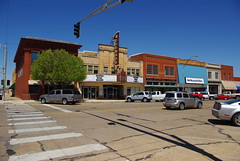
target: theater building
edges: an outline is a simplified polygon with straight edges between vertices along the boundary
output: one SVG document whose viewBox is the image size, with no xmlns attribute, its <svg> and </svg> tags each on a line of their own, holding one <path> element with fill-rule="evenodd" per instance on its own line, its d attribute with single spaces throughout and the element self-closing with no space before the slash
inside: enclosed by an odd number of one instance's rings
<svg viewBox="0 0 240 161">
<path fill-rule="evenodd" d="M 131 55 L 130 60 L 135 61 L 142 61 L 143 63 L 143 68 L 144 84 L 145 90 L 150 91 L 160 91 L 163 93 L 167 91 L 170 91 L 177 90 L 178 86 L 178 81 L 177 83 L 178 77 L 177 59 L 172 57 L 163 56 L 145 53 L 141 53 L 139 54 Z"/>
<path fill-rule="evenodd" d="M 144 89 L 143 80 L 142 73 L 143 75 L 142 66 L 143 65 L 142 61 L 133 61 L 128 59 L 127 52 L 127 48 L 119 47 L 118 58 L 118 62 L 116 67 L 115 57 L 116 58 L 115 46 L 100 44 L 99 43 L 97 52 L 87 51 L 79 52 L 79 57 L 84 61 L 84 66 L 88 72 L 87 77 L 81 84 L 83 99 L 124 99 L 128 95 Z"/>
<path fill-rule="evenodd" d="M 63 49 L 72 54 L 77 56 L 78 54 L 78 50 L 82 46 L 74 43 L 73 43 L 58 41 L 43 39 L 35 38 L 31 38 L 27 37 L 29 38 L 21 38 L 17 51 L 15 56 L 14 61 L 16 64 L 16 70 L 15 68 L 16 73 L 15 92 L 15 96 L 22 99 L 26 100 L 31 99 L 38 99 L 40 95 L 40 94 L 45 93 L 47 92 L 42 89 L 50 89 L 48 88 L 44 88 L 42 85 L 41 87 L 39 81 L 33 80 L 31 79 L 30 75 L 31 73 L 30 68 L 34 61 L 42 51 L 50 49 L 54 50 L 57 49 Z M 47 84 L 44 86 L 48 86 Z"/>
</svg>

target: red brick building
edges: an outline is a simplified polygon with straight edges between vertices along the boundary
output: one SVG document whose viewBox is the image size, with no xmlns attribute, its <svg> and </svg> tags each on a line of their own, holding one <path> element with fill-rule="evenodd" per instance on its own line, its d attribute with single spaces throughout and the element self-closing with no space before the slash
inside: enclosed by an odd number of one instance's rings
<svg viewBox="0 0 240 161">
<path fill-rule="evenodd" d="M 44 88 L 39 85 L 38 81 L 32 81 L 30 77 L 30 72 L 31 74 L 30 68 L 35 59 L 37 58 L 38 54 L 45 50 L 52 49 L 52 50 L 59 49 L 63 49 L 72 54 L 77 56 L 78 54 L 78 49 L 82 47 L 83 46 L 74 43 L 70 43 L 66 42 L 49 40 L 36 38 L 21 38 L 17 51 L 15 56 L 14 61 L 16 64 L 16 73 L 15 92 L 15 96 L 22 99 L 38 99 L 39 95 L 43 93 L 41 88 Z"/>
<path fill-rule="evenodd" d="M 168 91 L 175 90 L 179 87 L 177 86 L 178 80 L 178 76 L 177 59 L 175 58 L 150 54 L 146 53 L 140 53 L 142 54 L 137 54 L 130 57 L 130 60 L 137 61 L 143 61 L 143 76 L 145 79 L 144 83 L 145 85 L 145 90 L 154 91 L 161 91 L 163 92 Z"/>
</svg>

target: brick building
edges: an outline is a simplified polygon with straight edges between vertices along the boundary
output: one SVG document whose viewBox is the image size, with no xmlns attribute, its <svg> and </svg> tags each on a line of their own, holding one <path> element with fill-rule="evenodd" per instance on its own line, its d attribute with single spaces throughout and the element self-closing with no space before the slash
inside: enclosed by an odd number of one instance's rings
<svg viewBox="0 0 240 161">
<path fill-rule="evenodd" d="M 15 56 L 14 61 L 16 64 L 16 70 L 15 68 L 16 73 L 15 92 L 15 96 L 20 98 L 23 99 L 38 99 L 40 94 L 45 93 L 45 91 L 43 91 L 43 87 L 40 86 L 39 81 L 33 80 L 30 77 L 30 72 L 31 74 L 30 68 L 32 64 L 37 57 L 42 51 L 50 49 L 54 50 L 55 49 L 63 49 L 72 54 L 77 56 L 78 54 L 78 49 L 82 46 L 74 43 L 71 43 L 59 41 L 50 40 L 35 38 L 21 38 L 17 51 Z"/>
</svg>

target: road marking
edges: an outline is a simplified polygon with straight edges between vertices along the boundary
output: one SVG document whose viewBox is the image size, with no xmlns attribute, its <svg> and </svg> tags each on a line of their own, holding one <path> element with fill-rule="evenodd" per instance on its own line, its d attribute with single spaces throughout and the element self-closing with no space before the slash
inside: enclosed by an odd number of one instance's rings
<svg viewBox="0 0 240 161">
<path fill-rule="evenodd" d="M 27 125 L 38 124 L 51 123 L 56 122 L 56 120 L 49 120 L 45 121 L 41 121 L 27 122 L 23 122 L 11 123 L 7 124 L 11 126 L 12 125 L 16 126 L 17 125 Z"/>
<path fill-rule="evenodd" d="M 100 144 L 89 144 L 85 145 L 74 147 L 62 149 L 53 150 L 40 152 L 36 153 L 26 154 L 15 156 L 14 155 L 9 157 L 9 161 L 34 161 L 47 160 L 51 160 L 49 159 L 60 157 L 73 155 L 85 153 L 89 152 L 102 150 L 107 149 L 106 147 Z"/>
<path fill-rule="evenodd" d="M 11 114 L 9 115 L 8 113 L 8 117 L 32 117 L 37 116 L 41 116 L 44 114 Z"/>
<path fill-rule="evenodd" d="M 11 115 L 12 114 L 40 114 L 43 112 L 32 112 L 28 111 L 30 112 L 24 111 L 7 111 L 7 113 Z"/>
<path fill-rule="evenodd" d="M 51 108 L 59 110 L 63 112 L 72 112 L 72 111 L 61 108 L 47 104 L 42 104 L 44 105 Z"/>
<path fill-rule="evenodd" d="M 17 133 L 15 134 L 30 132 L 34 132 L 45 131 L 54 130 L 65 129 L 68 127 L 64 126 L 55 126 L 51 127 L 47 127 L 37 128 L 21 129 L 9 130 L 8 134 L 9 133 Z"/>
<path fill-rule="evenodd" d="M 8 119 L 8 121 L 16 121 L 29 120 L 33 120 L 44 119 L 48 119 L 52 117 L 29 117 L 27 118 L 16 118 Z"/>
<path fill-rule="evenodd" d="M 50 135 L 35 137 L 22 138 L 16 139 L 12 139 L 8 142 L 12 145 L 16 144 L 27 143 L 41 141 L 47 140 L 60 139 L 68 138 L 73 137 L 78 137 L 83 135 L 80 133 L 65 133 L 63 134 Z"/>
</svg>

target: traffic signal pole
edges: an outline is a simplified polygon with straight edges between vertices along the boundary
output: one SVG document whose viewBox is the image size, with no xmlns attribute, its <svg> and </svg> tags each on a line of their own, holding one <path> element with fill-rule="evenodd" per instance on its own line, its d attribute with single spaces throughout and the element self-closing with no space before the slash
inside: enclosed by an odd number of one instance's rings
<svg viewBox="0 0 240 161">
<path fill-rule="evenodd" d="M 0 44 L 1 48 L 2 46 L 4 50 L 4 61 L 3 76 L 3 81 L 2 96 L 2 100 L 5 100 L 6 99 L 5 94 L 6 85 L 7 81 L 6 79 L 7 67 L 7 46 L 5 45 Z"/>
<path fill-rule="evenodd" d="M 85 20 L 100 13 L 116 6 L 125 2 L 125 1 L 129 1 L 131 2 L 134 0 L 117 0 L 119 1 L 112 4 L 112 1 L 114 0 L 109 0 L 106 2 L 101 6 L 92 12 L 87 16 L 85 17 L 81 20 L 75 24 L 74 25 L 74 36 L 75 34 L 77 39 L 80 35 L 80 24 Z"/>
</svg>

